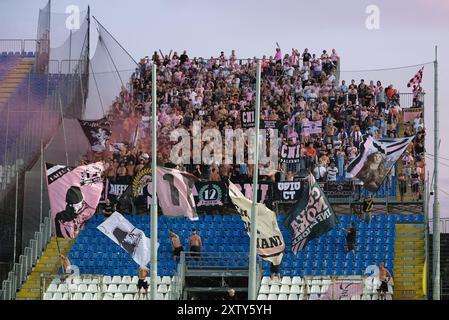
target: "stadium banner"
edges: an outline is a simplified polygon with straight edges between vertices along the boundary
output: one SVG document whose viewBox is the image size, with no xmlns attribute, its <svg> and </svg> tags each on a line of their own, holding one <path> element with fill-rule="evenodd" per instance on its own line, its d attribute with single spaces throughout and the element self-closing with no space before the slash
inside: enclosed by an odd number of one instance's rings
<svg viewBox="0 0 449 320">
<path fill-rule="evenodd" d="M 368 136 L 360 147 L 360 153 L 349 165 L 347 170 L 352 176 L 361 180 L 365 189 L 371 192 L 376 192 L 382 184 L 389 172 L 399 158 L 404 152 L 414 137 L 398 138 L 373 139 L 371 136 Z"/>
<path fill-rule="evenodd" d="M 242 128 L 254 128 L 255 126 L 255 111 L 253 110 L 251 111 L 242 111 L 241 114 L 241 120 Z"/>
<path fill-rule="evenodd" d="M 131 184 L 129 184 L 125 191 L 123 191 L 118 199 L 120 204 L 120 208 L 126 208 L 129 206 L 130 202 L 134 202 L 136 204 L 144 204 L 144 201 L 136 203 L 136 199 L 140 196 L 143 195 L 142 191 L 151 181 L 151 164 L 149 161 L 133 178 Z"/>
<path fill-rule="evenodd" d="M 129 254 L 136 263 L 140 266 L 145 266 L 150 262 L 151 254 L 151 242 L 150 238 L 146 237 L 143 231 L 135 227 L 124 217 L 120 213 L 116 211 L 108 218 L 104 222 L 97 226 L 98 231 L 99 230 L 107 236 Z M 159 242 L 156 247 L 159 248 Z"/>
<path fill-rule="evenodd" d="M 311 240 L 322 236 L 336 226 L 338 222 L 336 215 L 329 203 L 324 193 L 316 182 L 314 177 L 310 174 L 309 179 L 309 185 L 303 188 L 300 196 L 300 200 L 288 211 L 283 223 L 290 231 L 292 238 L 292 250 L 295 255 L 304 248 L 307 243 Z"/>
<path fill-rule="evenodd" d="M 194 196 L 197 209 L 209 209 L 223 206 L 227 201 L 227 192 L 225 184 L 222 182 L 196 182 L 195 187 Z"/>
<path fill-rule="evenodd" d="M 328 286 L 328 290 L 322 296 L 321 294 L 320 300 L 351 300 L 352 297 L 359 297 L 363 293 L 364 283 L 359 281 L 360 282 L 342 281 L 337 281 Z"/>
<path fill-rule="evenodd" d="M 125 146 L 125 144 L 123 143 L 110 143 L 109 146 L 109 151 L 112 152 L 120 152 Z"/>
<path fill-rule="evenodd" d="M 105 187 L 106 193 L 106 199 L 120 199 L 121 197 L 131 185 L 132 184 L 121 184 L 114 182 L 109 179 L 107 179 Z M 147 200 L 146 196 L 144 195 L 143 188 L 142 190 L 141 188 L 136 197 L 133 197 L 133 200 L 134 204 L 138 205 L 142 205 L 146 204 L 146 200 Z"/>
<path fill-rule="evenodd" d="M 318 183 L 320 187 L 325 193 L 327 197 L 338 198 L 344 198 L 352 196 L 353 190 L 353 181 L 351 180 L 346 180 L 344 181 L 338 181 L 318 182 Z"/>
<path fill-rule="evenodd" d="M 261 125 L 261 129 L 277 129 L 279 125 L 279 121 L 277 120 L 260 120 Z"/>
<path fill-rule="evenodd" d="M 276 195 L 275 200 L 279 201 L 281 203 L 289 203 L 298 201 L 301 193 L 301 182 L 299 181 L 296 181 L 292 182 L 280 182 L 276 183 Z"/>
<path fill-rule="evenodd" d="M 168 216 L 179 217 L 185 216 L 191 220 L 194 221 L 199 219 L 197 214 L 194 196 L 195 194 L 195 184 L 200 180 L 191 174 L 175 169 L 173 169 L 157 166 L 157 198 L 163 214 Z M 146 190 L 148 206 L 151 204 L 152 184 L 148 183 Z"/>
<path fill-rule="evenodd" d="M 318 134 L 322 133 L 322 121 L 309 121 L 307 118 L 303 123 L 302 130 L 303 135 Z"/>
<path fill-rule="evenodd" d="M 260 181 L 258 184 L 259 189 L 258 190 L 257 198 L 257 202 L 261 203 L 265 203 L 268 200 L 274 200 L 273 183 L 269 182 Z M 246 183 L 236 182 L 235 185 L 238 189 L 238 190 L 244 194 L 244 196 L 252 201 L 253 197 L 253 183 Z"/>
<path fill-rule="evenodd" d="M 103 180 L 102 175 L 104 171 L 104 166 L 103 161 L 91 164 L 77 167 L 72 167 L 61 165 L 57 165 L 46 163 L 47 184 L 52 217 L 55 225 L 55 233 L 57 237 L 63 237 L 69 239 L 74 239 L 82 229 L 87 221 L 93 216 L 99 203 L 101 195 L 103 191 Z"/>
<path fill-rule="evenodd" d="M 290 164 L 295 163 L 299 163 L 300 161 L 300 151 L 301 147 L 300 145 L 292 146 L 287 145 L 289 144 L 284 144 L 281 146 L 280 155 L 280 162 Z"/>
<path fill-rule="evenodd" d="M 102 118 L 102 119 L 91 121 L 82 120 L 78 119 L 78 121 L 89 142 L 91 146 L 91 150 L 95 152 L 102 152 L 106 150 L 106 143 L 111 135 L 110 124 L 106 118 Z"/>
<path fill-rule="evenodd" d="M 403 123 L 405 124 L 409 122 L 413 122 L 417 116 L 418 118 L 422 113 L 422 111 L 404 110 L 403 113 Z"/>
<path fill-rule="evenodd" d="M 264 204 L 257 203 L 256 209 L 257 211 L 257 254 L 263 259 L 277 265 L 281 263 L 285 246 L 283 236 L 278 225 L 275 213 L 267 208 Z M 244 224 L 245 230 L 250 237 L 251 222 L 250 219 L 252 205 L 252 201 L 244 196 L 236 185 L 229 181 L 229 195 L 231 200 L 235 206 Z"/>
</svg>

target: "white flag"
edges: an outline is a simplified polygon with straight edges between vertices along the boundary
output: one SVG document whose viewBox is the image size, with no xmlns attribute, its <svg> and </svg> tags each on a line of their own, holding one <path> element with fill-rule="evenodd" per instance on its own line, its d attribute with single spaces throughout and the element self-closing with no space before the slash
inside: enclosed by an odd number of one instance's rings
<svg viewBox="0 0 449 320">
<path fill-rule="evenodd" d="M 151 252 L 150 250 L 151 246 L 150 238 L 146 237 L 143 231 L 135 227 L 124 217 L 118 212 L 114 212 L 109 218 L 97 227 L 97 228 L 106 235 L 118 245 L 130 254 L 133 260 L 141 266 L 145 266 L 150 262 Z M 159 242 L 156 246 L 159 247 Z"/>
<path fill-rule="evenodd" d="M 263 204 L 257 202 L 257 254 L 266 261 L 271 261 L 274 265 L 278 265 L 281 263 L 285 246 L 283 236 L 278 225 L 275 213 L 269 209 Z M 252 202 L 244 196 L 232 182 L 229 182 L 229 194 L 233 203 L 236 207 L 241 218 L 242 218 L 246 230 L 249 236 L 250 234 L 250 218 Z"/>
</svg>

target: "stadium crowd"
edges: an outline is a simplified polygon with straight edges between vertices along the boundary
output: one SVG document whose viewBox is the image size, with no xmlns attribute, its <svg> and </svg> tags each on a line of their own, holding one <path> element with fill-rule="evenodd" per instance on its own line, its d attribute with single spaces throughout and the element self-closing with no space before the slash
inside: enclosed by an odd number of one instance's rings
<svg viewBox="0 0 449 320">
<path fill-rule="evenodd" d="M 321 54 L 310 53 L 307 48 L 301 53 L 294 48 L 289 54 L 282 55 L 281 49 L 277 48 L 274 57 L 262 56 L 261 107 L 261 120 L 276 120 L 280 137 L 277 144 L 300 145 L 300 164 L 280 164 L 277 172 L 269 176 L 261 176 L 261 180 L 293 181 L 306 172 L 312 172 L 319 181 L 333 181 L 346 178 L 346 166 L 358 155 L 364 135 L 371 135 L 375 138 L 395 137 L 416 135 L 403 157 L 398 161 L 400 172 L 390 172 L 389 177 L 397 175 L 401 197 L 410 186 L 417 200 L 420 196 L 425 168 L 424 146 L 425 132 L 422 113 L 405 126 L 404 133 L 400 132 L 401 109 L 399 92 L 390 84 L 385 86 L 379 81 L 352 80 L 348 82 L 337 79 L 340 59 L 334 48 L 330 54 L 324 49 Z M 176 142 L 170 142 L 170 133 L 176 129 L 183 128 L 192 133 L 193 121 L 200 121 L 202 130 L 213 128 L 220 130 L 224 139 L 224 130 L 242 128 L 240 113 L 252 109 L 255 104 L 256 94 L 255 89 L 258 58 L 239 60 L 234 49 L 228 57 L 223 51 L 218 58 L 190 58 L 185 50 L 180 56 L 177 52 L 166 54 L 154 52 L 153 56 L 141 59 L 127 86 L 123 86 L 107 116 L 112 128 L 112 134 L 106 151 L 101 154 L 91 152 L 82 159 L 82 163 L 105 160 L 107 164 L 106 176 L 113 181 L 127 183 L 151 159 L 150 129 L 151 103 L 151 67 L 153 63 L 157 65 L 158 163 L 188 171 L 203 179 L 213 181 L 226 180 L 231 177 L 236 180 L 252 179 L 252 164 L 192 165 L 176 165 L 170 162 L 170 149 Z M 303 134 L 303 125 L 305 120 L 322 122 L 322 134 Z"/>
</svg>

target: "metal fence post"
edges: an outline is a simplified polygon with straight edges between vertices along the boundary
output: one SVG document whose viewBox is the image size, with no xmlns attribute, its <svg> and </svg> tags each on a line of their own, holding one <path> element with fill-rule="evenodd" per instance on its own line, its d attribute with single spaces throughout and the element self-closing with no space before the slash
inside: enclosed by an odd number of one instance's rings
<svg viewBox="0 0 449 320">
<path fill-rule="evenodd" d="M 19 259 L 19 263 L 22 265 L 20 277 L 21 281 L 22 284 L 26 279 L 27 273 L 27 256 L 25 255 L 20 255 Z"/>
<path fill-rule="evenodd" d="M 34 266 L 36 264 L 37 258 L 38 245 L 36 240 L 35 239 L 31 239 L 33 240 L 30 240 L 32 252 L 31 252 L 32 266 Z"/>
</svg>

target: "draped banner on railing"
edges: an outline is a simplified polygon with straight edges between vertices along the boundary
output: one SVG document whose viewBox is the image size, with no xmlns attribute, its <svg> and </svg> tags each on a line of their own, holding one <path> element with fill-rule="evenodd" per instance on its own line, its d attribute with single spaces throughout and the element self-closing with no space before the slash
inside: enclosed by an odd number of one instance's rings
<svg viewBox="0 0 449 320">
<path fill-rule="evenodd" d="M 295 181 L 293 182 L 280 182 L 276 183 L 276 195 L 275 199 L 280 202 L 283 203 L 288 203 L 293 202 L 291 203 L 298 201 L 300 196 L 301 190 L 301 182 L 299 181 Z"/>
<path fill-rule="evenodd" d="M 251 111 L 242 111 L 241 114 L 241 123 L 243 128 L 251 128 L 255 127 L 255 111 L 253 110 Z"/>
<path fill-rule="evenodd" d="M 325 193 L 327 197 L 338 198 L 343 198 L 352 196 L 353 188 L 353 182 L 350 180 L 346 180 L 344 181 L 339 181 L 317 182 Z"/>
<path fill-rule="evenodd" d="M 283 163 L 299 163 L 300 161 L 300 153 L 301 145 L 291 146 L 284 144 L 281 146 L 280 155 L 280 162 Z"/>
<path fill-rule="evenodd" d="M 258 190 L 257 198 L 257 202 L 261 203 L 265 203 L 268 200 L 274 200 L 273 184 L 270 182 L 259 181 L 258 185 L 259 189 Z M 235 186 L 244 194 L 244 196 L 252 201 L 253 197 L 253 184 L 251 183 L 244 183 L 234 182 Z"/>
</svg>

